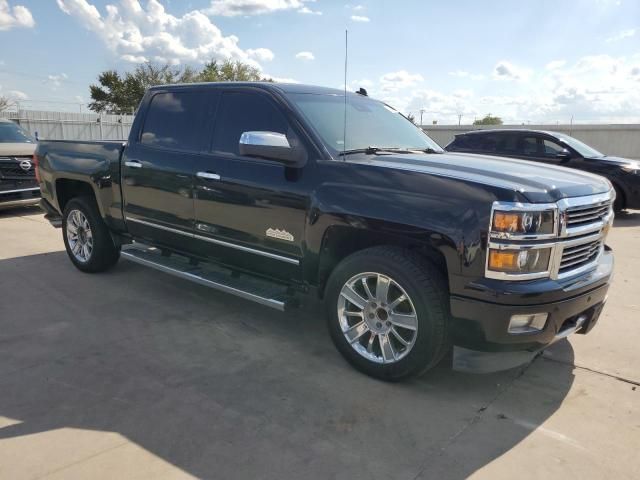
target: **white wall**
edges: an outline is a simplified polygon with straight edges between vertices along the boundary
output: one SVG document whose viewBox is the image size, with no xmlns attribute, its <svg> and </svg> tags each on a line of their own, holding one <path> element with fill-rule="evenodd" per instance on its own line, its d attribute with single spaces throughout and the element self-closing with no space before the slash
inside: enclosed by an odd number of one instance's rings
<svg viewBox="0 0 640 480">
<path fill-rule="evenodd" d="M 423 129 L 440 145 L 444 147 L 453 140 L 455 134 L 481 129 L 504 128 L 533 129 L 559 132 L 571 135 L 605 154 L 629 158 L 640 159 L 640 124 L 620 124 L 618 125 L 513 125 L 489 126 L 423 125 Z"/>
</svg>

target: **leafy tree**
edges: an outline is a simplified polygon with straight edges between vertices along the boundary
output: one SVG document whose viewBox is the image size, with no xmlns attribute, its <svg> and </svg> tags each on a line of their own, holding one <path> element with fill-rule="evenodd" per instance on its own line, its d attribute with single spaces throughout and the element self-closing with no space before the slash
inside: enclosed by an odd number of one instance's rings
<svg viewBox="0 0 640 480">
<path fill-rule="evenodd" d="M 414 124 L 417 125 L 416 121 L 416 117 L 413 114 L 409 113 L 408 113 L 406 117 L 406 118 Z"/>
<path fill-rule="evenodd" d="M 484 118 L 477 120 L 473 121 L 473 125 L 502 125 L 503 123 L 502 119 L 500 117 L 496 116 L 492 116 L 491 114 L 487 114 Z"/>
<path fill-rule="evenodd" d="M 0 112 L 8 109 L 12 107 L 13 107 L 14 103 L 9 98 L 2 96 L 0 96 Z"/>
<path fill-rule="evenodd" d="M 222 64 L 212 59 L 200 71 L 188 66 L 181 68 L 168 65 L 158 65 L 147 63 L 139 65 L 131 72 L 119 73 L 113 70 L 102 72 L 98 78 L 99 85 L 90 85 L 90 94 L 92 101 L 89 105 L 89 109 L 99 113 L 112 113 L 117 114 L 132 113 L 140 102 L 147 88 L 155 85 L 181 83 L 231 81 L 272 81 L 261 77 L 260 71 L 256 68 L 238 61 L 225 60 Z"/>
</svg>

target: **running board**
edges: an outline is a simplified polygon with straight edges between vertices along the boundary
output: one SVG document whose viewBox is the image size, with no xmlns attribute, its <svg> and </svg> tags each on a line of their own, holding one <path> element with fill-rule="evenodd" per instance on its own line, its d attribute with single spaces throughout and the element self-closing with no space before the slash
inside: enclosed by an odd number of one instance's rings
<svg viewBox="0 0 640 480">
<path fill-rule="evenodd" d="M 194 264 L 192 260 L 179 254 L 163 255 L 161 249 L 138 243 L 123 246 L 121 256 L 126 259 L 142 265 L 150 267 L 186 280 L 249 300 L 283 311 L 289 306 L 290 295 L 287 286 L 247 275 L 238 275 L 230 270 L 207 263 L 202 262 Z"/>
</svg>

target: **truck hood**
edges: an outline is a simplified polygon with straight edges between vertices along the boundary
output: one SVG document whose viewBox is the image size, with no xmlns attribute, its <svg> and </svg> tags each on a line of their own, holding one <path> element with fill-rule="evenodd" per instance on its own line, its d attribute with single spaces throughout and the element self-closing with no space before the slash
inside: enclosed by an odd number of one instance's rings
<svg viewBox="0 0 640 480">
<path fill-rule="evenodd" d="M 33 154 L 37 145 L 36 143 L 4 143 L 0 142 L 0 157 L 23 156 L 29 156 Z"/>
<path fill-rule="evenodd" d="M 585 160 L 589 161 L 600 162 L 614 166 L 631 166 L 640 165 L 640 161 L 626 158 L 605 155 L 601 157 L 585 157 Z"/>
<path fill-rule="evenodd" d="M 413 171 L 419 173 L 449 177 L 516 191 L 525 197 L 529 202 L 538 203 L 555 202 L 563 198 L 584 196 L 608 192 L 611 188 L 610 182 L 603 177 L 578 170 L 515 159 L 473 154 L 446 152 L 442 154 L 396 154 L 360 155 L 347 157 L 347 161 L 388 168 Z"/>
</svg>

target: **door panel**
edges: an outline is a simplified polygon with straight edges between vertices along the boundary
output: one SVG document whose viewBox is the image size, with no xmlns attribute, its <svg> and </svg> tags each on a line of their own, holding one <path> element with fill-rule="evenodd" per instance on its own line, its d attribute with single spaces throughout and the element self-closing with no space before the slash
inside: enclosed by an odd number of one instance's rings
<svg viewBox="0 0 640 480">
<path fill-rule="evenodd" d="M 212 153 L 198 160 L 194 177 L 195 193 L 195 231 L 199 238 L 198 247 L 205 255 L 216 257 L 233 266 L 288 280 L 300 276 L 299 262 L 302 257 L 305 223 L 308 201 L 310 164 L 303 169 L 294 169 L 276 161 L 239 156 L 238 147 L 240 136 L 244 131 L 270 131 L 295 135 L 277 104 L 265 94 L 252 91 L 224 92 L 218 110 L 213 138 Z"/>
<path fill-rule="evenodd" d="M 215 96 L 211 91 L 195 89 L 181 91 L 177 89 L 155 92 L 147 104 L 145 119 L 138 139 L 133 140 L 126 150 L 122 167 L 124 210 L 128 229 L 133 236 L 147 239 L 153 242 L 188 252 L 192 240 L 187 236 L 193 234 L 194 211 L 193 198 L 194 179 L 193 174 L 197 159 L 207 147 L 210 124 L 211 110 Z"/>
</svg>

